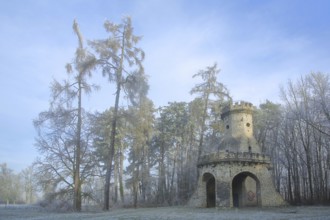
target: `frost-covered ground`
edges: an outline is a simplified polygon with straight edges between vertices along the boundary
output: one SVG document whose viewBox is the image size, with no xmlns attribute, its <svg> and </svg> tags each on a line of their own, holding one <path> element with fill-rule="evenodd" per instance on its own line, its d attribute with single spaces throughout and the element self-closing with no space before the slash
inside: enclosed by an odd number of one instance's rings
<svg viewBox="0 0 330 220">
<path fill-rule="evenodd" d="M 16 219 L 22 219 L 39 220 L 43 219 L 58 220 L 85 219 L 108 220 L 115 219 L 119 220 L 132 219 L 154 220 L 163 219 L 192 220 L 231 219 L 255 219 L 259 220 L 268 219 L 307 219 L 320 219 L 318 220 L 330 219 L 330 207 L 322 206 L 295 207 L 281 208 L 263 208 L 259 209 L 255 208 L 239 209 L 209 209 L 199 208 L 177 207 L 148 208 L 128 209 L 120 209 L 112 210 L 109 212 L 93 212 L 71 213 L 60 213 L 48 212 L 41 208 L 34 206 L 0 206 L 0 219 L 7 219 L 11 220 Z"/>
</svg>

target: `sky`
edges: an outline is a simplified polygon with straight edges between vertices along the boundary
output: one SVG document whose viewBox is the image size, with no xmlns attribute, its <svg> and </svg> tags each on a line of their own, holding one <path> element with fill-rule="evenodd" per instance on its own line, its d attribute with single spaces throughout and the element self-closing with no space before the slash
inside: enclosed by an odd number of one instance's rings
<svg viewBox="0 0 330 220">
<path fill-rule="evenodd" d="M 242 100 L 251 102 L 257 106 L 267 100 L 280 103 L 279 88 L 286 85 L 289 80 L 295 81 L 300 77 L 313 72 L 330 73 L 330 1 L 314 0 L 268 0 L 121 0 L 0 0 L 0 95 L 1 99 L 0 116 L 0 163 L 7 163 L 8 167 L 18 172 L 32 164 L 38 154 L 35 145 L 36 131 L 32 123 L 39 113 L 48 109 L 50 97 L 50 84 L 54 78 L 60 81 L 66 79 L 65 64 L 72 62 L 78 42 L 72 28 L 73 20 L 77 20 L 84 40 L 105 39 L 107 35 L 102 24 L 107 20 L 117 23 L 125 16 L 131 16 L 135 34 L 143 37 L 139 44 L 146 54 L 144 65 L 150 86 L 149 97 L 154 103 L 156 107 L 165 105 L 169 102 L 191 101 L 194 97 L 188 94 L 192 87 L 200 81 L 192 76 L 201 70 L 216 63 L 221 70 L 217 79 L 228 88 L 234 100 Z M 101 90 L 84 98 L 84 108 L 90 111 L 103 111 L 113 105 L 113 86 L 99 74 L 95 74 L 92 80 L 100 84 Z"/>
</svg>

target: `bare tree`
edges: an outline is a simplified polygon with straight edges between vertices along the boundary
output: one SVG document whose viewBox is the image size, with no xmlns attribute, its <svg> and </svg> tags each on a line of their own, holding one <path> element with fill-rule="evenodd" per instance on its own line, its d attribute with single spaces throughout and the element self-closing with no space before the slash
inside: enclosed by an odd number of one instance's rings
<svg viewBox="0 0 330 220">
<path fill-rule="evenodd" d="M 282 97 L 284 102 L 282 121 L 277 129 L 279 132 L 279 138 L 278 143 L 279 155 L 277 155 L 279 166 L 282 166 L 283 172 L 287 176 L 286 181 L 287 185 L 283 185 L 289 201 L 295 204 L 306 203 L 325 203 L 329 198 L 328 182 L 329 168 L 329 147 L 327 143 L 329 140 L 329 129 L 330 125 L 328 116 L 329 110 L 328 104 L 330 100 L 330 83 L 328 75 L 320 73 L 312 73 L 302 77 L 295 82 L 289 81 L 286 87 L 281 88 Z"/>
<path fill-rule="evenodd" d="M 38 188 L 36 179 L 35 172 L 33 165 L 31 165 L 24 169 L 20 174 L 22 181 L 22 185 L 24 190 L 25 198 L 25 203 L 30 204 L 36 202 Z"/>
<path fill-rule="evenodd" d="M 69 187 L 61 192 L 70 193 L 66 190 L 73 188 L 73 205 L 75 211 L 81 211 L 82 197 L 81 186 L 87 172 L 93 167 L 93 163 L 86 163 L 91 159 L 89 154 L 88 145 L 88 134 L 83 131 L 83 118 L 84 111 L 82 105 L 82 96 L 83 92 L 90 93 L 96 86 L 88 84 L 86 77 L 91 76 L 91 72 L 95 66 L 95 57 L 84 48 L 82 36 L 79 30 L 77 22 L 75 20 L 72 27 L 78 38 L 79 46 L 76 51 L 76 56 L 72 63 L 67 64 L 66 67 L 70 79 L 61 83 L 55 80 L 52 84 L 51 91 L 52 98 L 49 110 L 44 112 L 40 113 L 38 118 L 33 122 L 38 132 L 38 136 L 36 144 L 41 154 L 45 155 L 44 160 L 38 160 L 37 163 L 41 172 L 48 172 L 55 180 L 54 184 L 64 183 Z"/>
<path fill-rule="evenodd" d="M 0 164 L 0 186 L 1 184 L 0 191 L 0 203 L 13 204 L 23 199 L 20 197 L 21 193 L 21 185 L 19 176 L 14 173 L 13 170 L 8 167 L 6 163 L 2 163 L 4 164 Z"/>
</svg>

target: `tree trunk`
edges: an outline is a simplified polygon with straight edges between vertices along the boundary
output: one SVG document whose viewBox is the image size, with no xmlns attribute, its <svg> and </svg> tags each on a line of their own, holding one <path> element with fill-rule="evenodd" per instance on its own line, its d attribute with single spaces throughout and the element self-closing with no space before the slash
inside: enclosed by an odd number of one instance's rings
<svg viewBox="0 0 330 220">
<path fill-rule="evenodd" d="M 112 123 L 110 139 L 110 144 L 109 157 L 107 167 L 105 183 L 104 204 L 104 210 L 109 210 L 110 194 L 110 184 L 111 174 L 112 164 L 114 153 L 115 147 L 116 131 L 116 127 L 118 115 L 119 103 L 121 89 L 122 81 L 122 76 L 124 59 L 125 45 L 125 27 L 122 36 L 122 43 L 119 68 L 118 69 L 116 79 L 117 84 L 116 89 L 116 97 L 115 102 L 114 113 Z"/>
<path fill-rule="evenodd" d="M 110 182 L 112 169 L 112 165 L 114 153 L 115 144 L 116 132 L 116 128 L 118 112 L 119 104 L 119 100 L 121 88 L 121 83 L 117 81 L 117 88 L 115 104 L 114 113 L 112 122 L 112 126 L 111 130 L 109 155 L 107 167 L 106 171 L 104 195 L 104 210 L 109 210 L 110 202 Z"/>
<path fill-rule="evenodd" d="M 158 195 L 160 203 L 163 204 L 165 200 L 165 184 L 166 186 L 165 180 L 166 182 L 165 173 L 165 152 L 163 140 L 162 141 L 160 148 L 160 155 L 159 168 L 159 172 L 158 189 Z"/>
<path fill-rule="evenodd" d="M 135 167 L 136 171 L 134 171 L 133 176 L 134 180 L 133 178 L 133 196 L 134 208 L 137 208 L 138 199 L 139 187 L 139 165 L 138 165 Z"/>
<path fill-rule="evenodd" d="M 206 124 L 207 112 L 208 105 L 209 99 L 209 93 L 207 93 L 207 94 L 204 107 L 203 111 L 201 129 L 200 137 L 199 141 L 198 152 L 198 160 L 200 157 L 202 152 L 202 148 L 204 140 L 204 135 L 206 127 L 205 122 Z"/>
<path fill-rule="evenodd" d="M 116 203 L 118 202 L 118 166 L 119 160 L 118 162 L 118 157 L 116 156 L 114 162 L 114 199 L 113 199 L 115 204 Z M 116 155 L 118 155 L 118 154 L 119 153 L 115 152 Z"/>
<path fill-rule="evenodd" d="M 122 204 L 124 204 L 124 192 L 123 177 L 124 157 L 122 151 L 122 145 L 120 148 L 120 155 L 119 160 L 120 158 L 120 163 L 119 180 L 119 186 L 120 196 Z"/>
<path fill-rule="evenodd" d="M 150 169 L 149 165 L 148 148 L 148 143 L 146 143 L 146 144 L 143 148 L 143 155 L 141 163 L 142 165 L 142 179 L 141 183 L 142 197 L 143 202 L 146 202 L 148 198 L 148 194 L 147 190 L 149 182 L 149 169 Z M 147 140 L 149 139 L 147 136 Z"/>
<path fill-rule="evenodd" d="M 81 156 L 81 136 L 82 118 L 81 114 L 82 102 L 82 94 L 81 77 L 81 73 L 79 74 L 78 89 L 78 119 L 77 124 L 76 145 L 75 158 L 74 179 L 74 207 L 75 211 L 81 211 L 81 202 L 82 204 L 81 197 L 81 189 L 80 170 L 80 166 L 81 160 L 80 162 Z"/>
</svg>

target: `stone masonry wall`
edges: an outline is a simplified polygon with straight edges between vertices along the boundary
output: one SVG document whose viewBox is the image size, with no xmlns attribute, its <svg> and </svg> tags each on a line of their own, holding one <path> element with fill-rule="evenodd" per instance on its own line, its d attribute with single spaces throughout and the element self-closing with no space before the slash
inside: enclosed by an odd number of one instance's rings
<svg viewBox="0 0 330 220">
<path fill-rule="evenodd" d="M 206 165 L 199 168 L 200 176 L 198 182 L 198 188 L 195 193 L 192 197 L 188 204 L 188 205 L 198 207 L 206 207 L 206 183 L 203 179 L 203 174 L 208 173 L 212 174 L 215 178 L 216 182 L 216 207 L 233 207 L 232 182 L 233 178 L 237 175 L 243 172 L 249 173 L 253 175 L 259 180 L 260 184 L 260 197 L 259 206 L 280 206 L 287 205 L 283 199 L 275 189 L 270 172 L 267 164 L 251 164 L 235 162 L 229 163 L 225 163 L 219 163 L 215 165 Z"/>
</svg>

